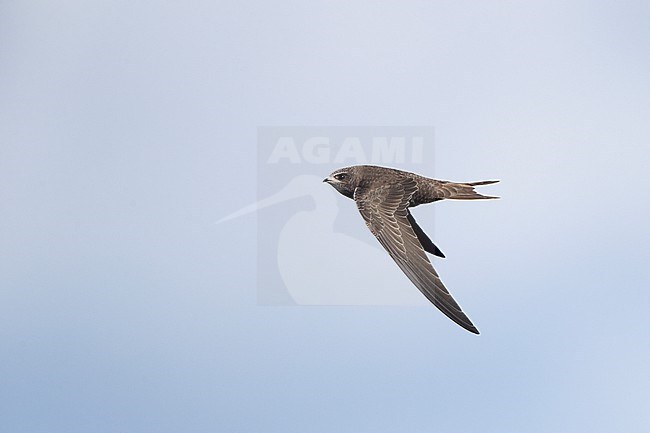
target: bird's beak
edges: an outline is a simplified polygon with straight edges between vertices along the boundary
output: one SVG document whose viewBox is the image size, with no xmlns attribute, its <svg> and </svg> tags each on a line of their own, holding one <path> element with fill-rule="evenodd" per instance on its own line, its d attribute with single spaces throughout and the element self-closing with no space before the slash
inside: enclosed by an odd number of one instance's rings
<svg viewBox="0 0 650 433">
<path fill-rule="evenodd" d="M 328 183 L 332 180 L 329 178 L 330 177 L 326 178 L 322 181 Z"/>
</svg>

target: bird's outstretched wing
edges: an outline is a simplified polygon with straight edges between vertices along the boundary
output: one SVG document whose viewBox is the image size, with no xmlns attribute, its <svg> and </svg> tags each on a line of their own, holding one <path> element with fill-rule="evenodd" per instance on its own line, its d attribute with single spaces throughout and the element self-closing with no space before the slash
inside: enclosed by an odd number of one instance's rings
<svg viewBox="0 0 650 433">
<path fill-rule="evenodd" d="M 419 226 L 413 217 L 407 209 L 407 218 L 417 237 L 424 250 L 432 254 L 442 258 L 446 258 L 444 254 L 430 239 Z"/>
<path fill-rule="evenodd" d="M 355 190 L 354 199 L 362 216 L 370 230 L 401 269 L 430 302 L 456 323 L 471 332 L 478 334 L 479 332 L 446 289 L 429 260 L 409 220 L 408 204 L 412 196 L 417 190 L 416 182 L 405 180 L 401 183 L 388 185 L 375 186 L 371 188 L 359 187 Z"/>
</svg>

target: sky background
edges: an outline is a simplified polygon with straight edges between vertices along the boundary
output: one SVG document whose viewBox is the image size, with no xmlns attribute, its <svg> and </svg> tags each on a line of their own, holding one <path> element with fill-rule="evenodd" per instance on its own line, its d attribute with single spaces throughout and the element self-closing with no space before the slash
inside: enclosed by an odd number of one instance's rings
<svg viewBox="0 0 650 433">
<path fill-rule="evenodd" d="M 646 432 L 650 430 L 650 250 L 648 169 L 650 165 L 650 7 L 646 1 L 436 1 L 190 2 L 117 1 L 3 1 L 0 10 L 0 433 L 308 432 Z M 455 326 L 433 307 L 309 307 L 256 305 L 256 220 L 262 213 L 215 225 L 216 220 L 256 200 L 257 128 L 264 125 L 430 125 L 436 129 L 434 166 L 426 174 L 457 180 L 502 179 L 489 191 L 504 198 L 488 204 L 448 202 L 417 211 L 420 223 L 435 214 L 434 240 L 450 258 L 435 265 L 482 333 L 478 338 Z M 339 196 L 341 218 L 366 237 L 353 205 Z"/>
</svg>

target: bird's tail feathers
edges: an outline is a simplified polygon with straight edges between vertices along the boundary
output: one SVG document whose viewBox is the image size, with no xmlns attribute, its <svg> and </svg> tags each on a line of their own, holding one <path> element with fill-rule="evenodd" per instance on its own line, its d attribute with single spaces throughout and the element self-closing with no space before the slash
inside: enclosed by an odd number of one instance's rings
<svg viewBox="0 0 650 433">
<path fill-rule="evenodd" d="M 482 181 L 462 183 L 451 183 L 444 185 L 447 187 L 451 187 L 452 192 L 451 196 L 444 198 L 459 200 L 495 199 L 501 198 L 497 196 L 493 196 L 483 195 L 475 191 L 474 187 L 493 184 L 499 182 L 499 180 L 489 180 L 487 181 Z"/>
</svg>

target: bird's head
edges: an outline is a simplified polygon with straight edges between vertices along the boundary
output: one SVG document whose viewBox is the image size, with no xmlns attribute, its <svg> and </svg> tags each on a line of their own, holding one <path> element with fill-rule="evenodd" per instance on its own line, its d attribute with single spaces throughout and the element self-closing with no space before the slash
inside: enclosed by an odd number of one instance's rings
<svg viewBox="0 0 650 433">
<path fill-rule="evenodd" d="M 355 190 L 360 182 L 360 175 L 358 171 L 358 167 L 347 167 L 339 169 L 333 172 L 326 178 L 323 181 L 333 186 L 337 191 L 345 196 L 352 198 Z"/>
</svg>

